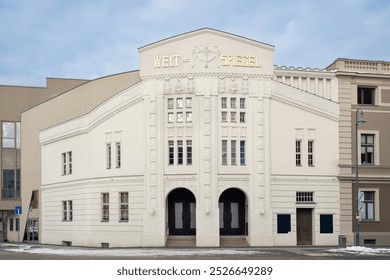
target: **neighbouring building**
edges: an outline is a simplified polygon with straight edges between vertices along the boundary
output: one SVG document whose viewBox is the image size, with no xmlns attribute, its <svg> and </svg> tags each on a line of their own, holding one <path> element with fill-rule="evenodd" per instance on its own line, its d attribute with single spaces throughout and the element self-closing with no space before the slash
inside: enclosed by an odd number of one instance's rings
<svg viewBox="0 0 390 280">
<path fill-rule="evenodd" d="M 10 86 L 0 85 L 0 123 L 1 127 L 0 132 L 1 141 L 0 160 L 0 180 L 1 184 L 0 201 L 0 241 L 4 241 L 9 240 L 14 241 L 18 239 L 18 231 L 20 240 L 38 240 L 37 230 L 38 226 L 38 201 L 37 192 L 22 192 L 21 185 L 21 117 L 22 112 L 47 100 L 66 90 L 85 82 L 84 80 L 64 79 L 47 78 L 47 87 Z M 24 231 L 26 219 L 21 224 L 20 217 L 14 213 L 15 206 L 21 206 L 22 194 L 25 194 L 24 200 L 27 208 L 23 208 L 28 214 L 28 222 L 27 220 L 28 231 Z M 40 190 L 38 185 L 35 190 Z"/>
<path fill-rule="evenodd" d="M 339 177 L 341 198 L 341 232 L 349 233 L 349 243 L 353 245 L 356 232 L 356 214 L 357 201 L 360 209 L 358 217 L 359 221 L 359 245 L 390 245 L 390 206 L 387 201 L 390 195 L 390 62 L 346 59 L 342 58 L 335 61 L 327 69 L 335 72 L 338 78 L 340 110 L 339 134 L 340 152 L 340 173 Z M 359 182 L 358 187 L 359 196 L 356 198 L 356 142 L 358 147 L 357 152 Z M 363 112 L 364 123 L 359 122 L 360 112 Z M 356 116 L 358 116 L 358 125 L 356 125 Z M 356 128 L 358 136 L 356 140 Z"/>
</svg>

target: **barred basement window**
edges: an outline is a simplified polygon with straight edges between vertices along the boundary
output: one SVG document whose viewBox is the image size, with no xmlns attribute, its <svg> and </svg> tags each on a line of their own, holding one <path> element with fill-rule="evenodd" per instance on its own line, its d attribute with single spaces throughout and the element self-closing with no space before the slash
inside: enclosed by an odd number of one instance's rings
<svg viewBox="0 0 390 280">
<path fill-rule="evenodd" d="M 313 197 L 314 199 L 314 192 L 296 192 L 296 202 L 314 202 Z"/>
</svg>

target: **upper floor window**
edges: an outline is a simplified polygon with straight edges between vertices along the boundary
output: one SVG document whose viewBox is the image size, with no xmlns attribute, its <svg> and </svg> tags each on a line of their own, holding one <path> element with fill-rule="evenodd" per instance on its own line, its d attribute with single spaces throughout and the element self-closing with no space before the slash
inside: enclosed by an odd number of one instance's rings
<svg viewBox="0 0 390 280">
<path fill-rule="evenodd" d="M 116 168 L 120 168 L 121 166 L 121 144 L 122 143 L 118 142 L 116 144 Z"/>
<path fill-rule="evenodd" d="M 2 125 L 2 148 L 13 148 L 20 149 L 20 122 L 3 122 Z"/>
<path fill-rule="evenodd" d="M 241 165 L 245 165 L 246 163 L 245 154 L 246 156 L 245 140 L 240 140 L 240 163 Z"/>
<path fill-rule="evenodd" d="M 227 108 L 227 99 L 228 98 L 225 97 L 221 98 L 221 108 Z"/>
<path fill-rule="evenodd" d="M 296 166 L 301 166 L 301 145 L 302 141 L 300 140 L 296 140 L 295 143 L 295 151 L 296 159 L 295 157 L 296 161 Z"/>
<path fill-rule="evenodd" d="M 106 163 L 107 169 L 111 169 L 112 161 L 112 147 L 110 143 L 107 143 L 106 146 Z M 64 168 L 66 168 L 66 159 L 64 159 Z"/>
<path fill-rule="evenodd" d="M 308 166 L 313 167 L 314 165 L 314 141 L 310 140 L 308 142 Z"/>
<path fill-rule="evenodd" d="M 62 153 L 62 175 L 68 175 L 72 174 L 72 152 L 70 151 L 68 152 Z"/>
<path fill-rule="evenodd" d="M 361 163 L 364 164 L 374 164 L 374 144 L 374 134 L 361 134 Z"/>
<path fill-rule="evenodd" d="M 240 98 L 240 109 L 245 109 L 246 108 L 245 103 L 245 98 Z"/>
<path fill-rule="evenodd" d="M 168 111 L 167 113 L 168 117 L 167 121 L 171 124 L 176 123 L 184 124 L 182 123 L 191 123 L 192 121 L 192 98 L 190 97 L 183 98 L 179 97 L 181 98 L 168 98 L 167 101 L 167 106 Z M 176 104 L 176 108 L 174 108 L 174 104 Z"/>
<path fill-rule="evenodd" d="M 377 90 L 373 87 L 363 87 L 359 86 L 357 90 L 358 90 L 357 95 L 357 104 L 364 104 L 371 105 L 375 105 L 375 92 Z"/>
</svg>

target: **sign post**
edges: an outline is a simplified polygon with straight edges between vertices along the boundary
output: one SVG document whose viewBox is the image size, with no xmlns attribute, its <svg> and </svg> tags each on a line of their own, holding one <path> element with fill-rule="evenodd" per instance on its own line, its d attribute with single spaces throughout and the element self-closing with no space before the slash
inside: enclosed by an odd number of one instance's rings
<svg viewBox="0 0 390 280">
<path fill-rule="evenodd" d="M 15 209 L 15 215 L 19 215 L 18 216 L 22 214 L 22 206 L 18 205 L 16 205 L 14 211 Z M 18 229 L 18 250 L 20 246 L 20 218 L 18 218 L 19 222 Z"/>
</svg>

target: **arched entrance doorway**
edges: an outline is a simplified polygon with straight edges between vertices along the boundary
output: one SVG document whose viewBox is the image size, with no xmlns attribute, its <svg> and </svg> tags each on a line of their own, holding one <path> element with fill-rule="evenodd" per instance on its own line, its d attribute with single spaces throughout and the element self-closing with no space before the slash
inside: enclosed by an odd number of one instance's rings
<svg viewBox="0 0 390 280">
<path fill-rule="evenodd" d="M 196 235 L 196 201 L 195 197 L 192 192 L 184 188 L 179 188 L 172 191 L 168 196 L 168 219 L 169 235 Z"/>
<path fill-rule="evenodd" d="M 226 190 L 220 195 L 219 202 L 219 217 L 220 235 L 245 235 L 246 230 L 245 229 L 245 194 L 240 190 L 236 188 L 231 188 Z"/>
</svg>

